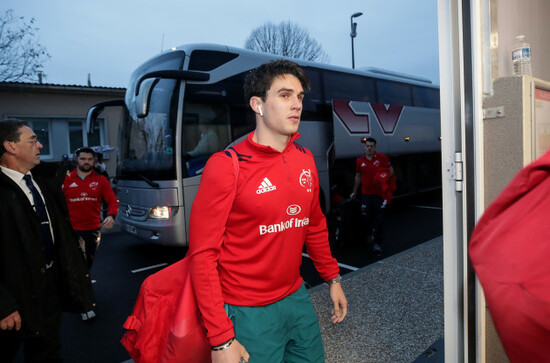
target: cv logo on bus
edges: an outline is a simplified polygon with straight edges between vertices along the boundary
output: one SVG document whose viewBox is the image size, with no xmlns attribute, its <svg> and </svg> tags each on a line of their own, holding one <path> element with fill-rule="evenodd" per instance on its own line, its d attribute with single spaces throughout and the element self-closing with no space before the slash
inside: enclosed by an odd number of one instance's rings
<svg viewBox="0 0 550 363">
<path fill-rule="evenodd" d="M 338 100 L 333 100 L 334 110 L 345 126 L 351 134 L 357 133 L 366 134 L 370 133 L 370 124 L 369 113 L 356 114 L 350 105 L 350 101 Z M 369 103 L 370 106 L 382 130 L 386 134 L 392 134 L 394 133 L 403 110 L 403 106 L 379 104 L 380 103 Z"/>
</svg>

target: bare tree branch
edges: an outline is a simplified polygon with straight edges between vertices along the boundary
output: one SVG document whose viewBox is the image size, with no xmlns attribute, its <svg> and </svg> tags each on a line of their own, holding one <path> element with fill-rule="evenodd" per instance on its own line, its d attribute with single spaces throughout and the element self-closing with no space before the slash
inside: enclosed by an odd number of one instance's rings
<svg viewBox="0 0 550 363">
<path fill-rule="evenodd" d="M 245 43 L 245 48 L 256 51 L 284 56 L 293 58 L 326 63 L 329 61 L 329 57 L 322 49 L 321 45 L 314 39 L 310 37 L 307 30 L 288 21 L 275 25 L 269 22 L 253 30 Z"/>
<path fill-rule="evenodd" d="M 39 44 L 35 37 L 38 28 L 34 27 L 34 17 L 27 22 L 25 21 L 24 17 L 15 17 L 11 9 L 0 15 L 0 81 L 23 81 L 36 80 L 39 73 L 43 73 L 43 62 L 49 59 L 50 56 L 45 47 Z"/>
</svg>

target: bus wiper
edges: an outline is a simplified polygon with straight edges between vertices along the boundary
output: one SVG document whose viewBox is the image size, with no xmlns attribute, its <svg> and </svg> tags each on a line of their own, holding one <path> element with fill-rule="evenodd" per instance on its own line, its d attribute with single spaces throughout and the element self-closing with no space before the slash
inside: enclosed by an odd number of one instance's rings
<svg viewBox="0 0 550 363">
<path fill-rule="evenodd" d="M 157 188 L 161 187 L 160 186 L 159 184 L 153 181 L 152 181 L 138 171 L 133 170 L 131 171 L 126 171 L 134 174 L 141 178 L 143 180 L 152 187 Z"/>
</svg>

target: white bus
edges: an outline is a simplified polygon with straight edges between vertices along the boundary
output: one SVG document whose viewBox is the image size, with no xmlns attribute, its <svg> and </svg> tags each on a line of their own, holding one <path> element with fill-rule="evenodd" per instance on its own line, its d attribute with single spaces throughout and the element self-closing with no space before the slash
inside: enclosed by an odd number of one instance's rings
<svg viewBox="0 0 550 363">
<path fill-rule="evenodd" d="M 192 204 L 200 182 L 202 169 L 210 155 L 239 141 L 255 127 L 255 117 L 243 95 L 243 80 L 248 71 L 264 63 L 282 57 L 219 45 L 195 44 L 182 46 L 151 58 L 133 72 L 124 100 L 98 104 L 89 109 L 87 121 L 90 129 L 104 107 L 118 105 L 127 108 L 127 116 L 120 128 L 115 185 L 120 204 L 118 218 L 124 230 L 140 238 L 166 245 L 186 246 L 188 242 L 188 223 Z M 377 139 L 377 150 L 389 156 L 396 171 L 398 187 L 396 194 L 403 195 L 441 186 L 439 88 L 427 80 L 376 70 L 355 70 L 298 60 L 294 60 L 303 67 L 311 83 L 311 90 L 304 99 L 299 143 L 311 150 L 315 158 L 320 180 L 320 200 L 326 212 L 330 212 L 331 190 L 351 191 L 355 169 L 355 158 L 365 152 L 359 139 L 370 136 Z"/>
</svg>

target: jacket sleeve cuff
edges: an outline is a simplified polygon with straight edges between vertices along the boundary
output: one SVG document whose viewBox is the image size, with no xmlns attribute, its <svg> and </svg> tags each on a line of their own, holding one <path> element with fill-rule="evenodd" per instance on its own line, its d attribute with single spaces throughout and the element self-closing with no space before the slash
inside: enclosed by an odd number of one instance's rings
<svg viewBox="0 0 550 363">
<path fill-rule="evenodd" d="M 208 338 L 210 346 L 213 347 L 221 344 L 235 337 L 235 334 L 233 329 L 231 329 L 227 331 L 214 337 L 212 337 Z"/>
</svg>

